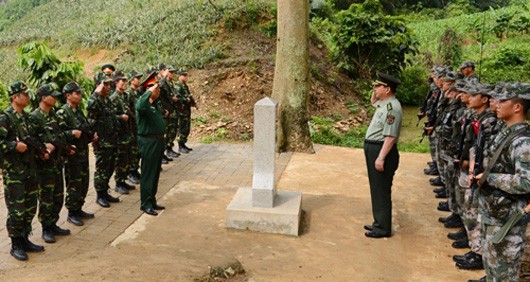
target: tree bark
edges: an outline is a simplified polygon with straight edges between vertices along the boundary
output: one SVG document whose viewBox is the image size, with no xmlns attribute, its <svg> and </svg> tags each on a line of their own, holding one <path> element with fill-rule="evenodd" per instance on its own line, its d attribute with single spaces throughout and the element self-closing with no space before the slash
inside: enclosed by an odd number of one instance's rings
<svg viewBox="0 0 530 282">
<path fill-rule="evenodd" d="M 314 153 L 313 145 L 310 136 L 308 121 L 309 87 L 309 1 L 289 0 L 278 0 L 278 27 L 276 60 L 273 87 L 272 98 L 278 101 L 279 119 L 279 125 L 277 129 L 277 147 L 279 152 L 297 152 Z"/>
</svg>

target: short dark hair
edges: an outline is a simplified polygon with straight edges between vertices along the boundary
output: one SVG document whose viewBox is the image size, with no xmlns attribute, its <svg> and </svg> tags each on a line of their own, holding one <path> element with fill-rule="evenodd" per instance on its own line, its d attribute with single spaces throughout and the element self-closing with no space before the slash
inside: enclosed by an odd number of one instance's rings
<svg viewBox="0 0 530 282">
<path fill-rule="evenodd" d="M 514 104 L 521 104 L 523 107 L 523 112 L 525 116 L 527 115 L 530 108 L 530 100 L 527 100 L 519 98 L 514 98 L 512 100 Z"/>
</svg>

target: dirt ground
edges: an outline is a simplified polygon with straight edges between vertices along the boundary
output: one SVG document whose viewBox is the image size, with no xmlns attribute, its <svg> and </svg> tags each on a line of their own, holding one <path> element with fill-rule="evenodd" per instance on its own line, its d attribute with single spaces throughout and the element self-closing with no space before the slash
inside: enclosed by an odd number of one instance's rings
<svg viewBox="0 0 530 282">
<path fill-rule="evenodd" d="M 225 209 L 238 187 L 227 185 L 214 185 L 203 180 L 172 181 L 174 186 L 159 201 L 169 207 L 157 217 L 142 215 L 109 246 L 95 250 L 86 249 L 70 257 L 50 254 L 26 263 L 16 263 L 0 271 L 0 281 L 127 281 L 193 281 L 207 274 L 210 266 L 224 265 L 237 259 L 248 273 L 236 281 L 463 281 L 480 278 L 483 272 L 456 270 L 451 255 L 466 252 L 452 249 L 446 235 L 448 231 L 437 222 L 437 217 L 448 215 L 435 210 L 437 203 L 425 176 L 420 172 L 428 158 L 425 154 L 402 153 L 400 167 L 394 181 L 393 198 L 393 218 L 394 236 L 383 239 L 369 239 L 364 237 L 363 224 L 372 223 L 368 183 L 362 150 L 327 146 L 316 146 L 316 155 L 294 154 L 278 183 L 278 189 L 302 191 L 303 195 L 302 207 L 306 214 L 306 225 L 301 236 L 294 237 L 225 229 Z"/>
</svg>

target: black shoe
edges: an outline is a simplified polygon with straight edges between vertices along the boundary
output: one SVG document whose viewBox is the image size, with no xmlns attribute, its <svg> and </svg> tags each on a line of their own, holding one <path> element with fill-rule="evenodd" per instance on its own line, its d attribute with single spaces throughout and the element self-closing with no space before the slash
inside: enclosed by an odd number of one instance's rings
<svg viewBox="0 0 530 282">
<path fill-rule="evenodd" d="M 460 217 L 461 216 L 456 216 L 456 217 L 446 221 L 445 223 L 444 221 L 444 227 L 449 228 L 458 228 L 463 227 L 463 223 Z M 467 240 L 467 237 L 466 238 Z"/>
<path fill-rule="evenodd" d="M 445 189 L 441 192 L 436 194 L 435 197 L 436 198 L 443 199 L 447 199 L 448 197 L 447 193 L 446 193 Z"/>
<path fill-rule="evenodd" d="M 128 190 L 134 190 L 137 188 L 133 185 L 128 184 L 124 182 L 123 182 L 123 186 Z"/>
<path fill-rule="evenodd" d="M 165 206 L 162 206 L 157 204 L 158 205 L 156 205 L 152 208 L 155 210 L 164 210 L 165 208 Z"/>
<path fill-rule="evenodd" d="M 378 233 L 373 231 L 370 231 L 365 233 L 365 236 L 371 238 L 378 238 L 391 237 L 391 235 L 387 235 Z"/>
<path fill-rule="evenodd" d="M 83 211 L 82 209 L 76 212 L 79 218 L 84 219 L 91 219 L 95 217 L 96 216 L 92 213 L 90 213 Z"/>
<path fill-rule="evenodd" d="M 138 178 L 134 175 L 132 174 L 130 174 L 127 176 L 127 180 L 132 183 L 135 184 L 139 184 L 140 182 L 139 178 Z"/>
<path fill-rule="evenodd" d="M 437 177 L 435 178 L 429 179 L 429 183 L 434 186 L 442 186 L 445 184 L 441 181 L 443 180 L 439 177 Z"/>
<path fill-rule="evenodd" d="M 114 190 L 118 193 L 127 195 L 128 193 L 129 195 L 129 190 L 127 188 L 124 184 L 123 182 L 118 182 L 118 184 L 117 182 Z"/>
<path fill-rule="evenodd" d="M 483 265 L 482 256 L 478 254 L 474 253 L 473 253 L 464 261 L 460 262 L 456 262 L 456 266 L 461 269 L 470 270 L 476 270 L 483 269 Z"/>
<path fill-rule="evenodd" d="M 171 148 L 167 148 L 165 152 L 165 155 L 172 158 L 176 158 L 180 156 L 181 155 L 177 152 L 176 152 Z"/>
<path fill-rule="evenodd" d="M 451 213 L 452 214 L 447 217 L 440 217 L 438 220 L 439 222 L 444 223 L 450 220 L 456 220 L 456 218 L 459 218 L 457 214 Z"/>
<path fill-rule="evenodd" d="M 143 208 L 140 210 L 145 211 L 143 212 L 149 215 L 156 216 L 159 214 L 153 209 L 151 208 L 144 209 Z"/>
<path fill-rule="evenodd" d="M 447 190 L 446 189 L 443 185 L 442 187 L 440 187 L 433 189 L 433 192 L 437 194 L 442 192 Z"/>
<path fill-rule="evenodd" d="M 24 261 L 28 260 L 28 257 L 26 251 L 24 250 L 23 243 L 23 238 L 21 237 L 17 237 L 15 238 L 11 238 L 12 242 L 12 246 L 10 252 L 11 255 L 16 259 L 20 261 Z"/>
<path fill-rule="evenodd" d="M 468 252 L 463 255 L 454 255 L 453 257 L 453 261 L 456 262 L 461 262 L 466 260 L 472 255 L 477 253 L 472 252 L 474 251 L 470 251 Z"/>
<path fill-rule="evenodd" d="M 428 161 L 427 164 L 429 167 L 434 167 L 435 165 L 436 164 L 432 161 Z"/>
<path fill-rule="evenodd" d="M 167 159 L 162 158 L 161 164 L 169 164 L 169 161 L 165 160 Z"/>
<path fill-rule="evenodd" d="M 28 236 L 26 234 L 26 236 L 21 238 L 21 245 L 25 252 L 41 252 L 45 250 L 45 249 L 43 246 L 34 244 L 30 241 Z"/>
<path fill-rule="evenodd" d="M 469 242 L 467 238 L 467 237 L 453 242 L 452 245 L 452 247 L 458 249 L 469 248 Z"/>
<path fill-rule="evenodd" d="M 465 228 L 463 227 L 461 227 L 457 232 L 451 233 L 448 234 L 447 237 L 452 240 L 459 240 L 465 238 L 463 237 L 467 237 L 467 233 Z"/>
<path fill-rule="evenodd" d="M 434 168 L 424 169 L 424 174 L 429 175 L 435 176 L 439 175 L 439 172 L 437 168 L 436 167 L 432 167 Z"/>
<path fill-rule="evenodd" d="M 478 280 L 468 280 L 468 282 L 486 282 L 487 280 L 485 275 L 484 277 L 483 277 Z"/>
<path fill-rule="evenodd" d="M 373 226 L 371 225 L 364 225 L 363 228 L 368 231 L 372 231 L 373 230 Z"/>
<path fill-rule="evenodd" d="M 184 153 L 186 154 L 190 152 L 190 151 L 185 145 L 185 143 L 181 142 L 179 142 L 179 151 L 180 153 Z"/>
<path fill-rule="evenodd" d="M 164 154 L 162 158 L 164 159 L 162 160 L 165 160 L 169 162 L 169 161 L 173 161 L 173 158 L 171 158 Z"/>
<path fill-rule="evenodd" d="M 43 240 L 47 243 L 55 243 L 56 241 L 55 236 L 52 231 L 51 228 L 44 228 L 42 232 L 42 236 L 41 236 Z"/>
<path fill-rule="evenodd" d="M 111 196 L 106 190 L 104 196 L 106 200 L 110 203 L 116 203 L 120 201 L 119 198 Z"/>
<path fill-rule="evenodd" d="M 60 228 L 60 227 L 56 225 L 52 225 L 50 229 L 54 235 L 64 236 L 65 235 L 70 235 L 71 233 L 72 232 L 68 229 L 66 229 Z"/>
<path fill-rule="evenodd" d="M 182 144 L 183 148 L 184 148 L 190 152 L 194 150 L 193 149 L 189 147 L 184 143 Z"/>
<path fill-rule="evenodd" d="M 69 212 L 67 219 L 67 221 L 77 226 L 83 226 L 84 224 L 84 222 L 83 222 L 78 214 L 79 213 L 73 212 Z"/>
<path fill-rule="evenodd" d="M 110 206 L 110 205 L 106 199 L 101 197 L 98 197 L 96 201 L 96 203 L 102 207 L 107 208 L 111 207 Z"/>
<path fill-rule="evenodd" d="M 450 211 L 449 206 L 447 201 L 443 201 L 445 202 L 439 202 L 437 209 L 440 211 L 444 211 L 448 212 Z"/>
</svg>

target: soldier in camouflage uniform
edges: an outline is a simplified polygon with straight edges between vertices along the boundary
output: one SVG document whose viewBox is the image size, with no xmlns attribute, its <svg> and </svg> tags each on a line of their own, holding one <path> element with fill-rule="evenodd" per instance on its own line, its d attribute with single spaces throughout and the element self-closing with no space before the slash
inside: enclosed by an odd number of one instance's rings
<svg viewBox="0 0 530 282">
<path fill-rule="evenodd" d="M 466 82 L 477 83 L 479 83 L 479 79 L 475 72 L 475 63 L 471 61 L 466 61 L 468 62 L 463 62 L 461 66 L 460 67 L 460 72 L 466 77 L 464 78 Z"/>
<path fill-rule="evenodd" d="M 140 173 L 138 172 L 139 166 L 139 156 L 137 136 L 138 131 L 137 128 L 137 120 L 136 116 L 135 105 L 137 100 L 140 96 L 140 86 L 141 80 L 143 73 L 136 70 L 132 70 L 129 76 L 129 86 L 125 93 L 125 101 L 128 106 L 132 110 L 129 117 L 130 120 L 131 130 L 133 137 L 130 144 L 131 150 L 131 154 L 129 158 L 129 173 L 127 177 L 130 182 L 134 184 L 140 184 Z"/>
<path fill-rule="evenodd" d="M 114 166 L 116 151 L 118 121 L 114 113 L 111 102 L 109 101 L 108 96 L 111 92 L 111 84 L 112 80 L 100 73 L 96 76 L 97 86 L 94 92 L 88 100 L 87 105 L 88 116 L 90 125 L 94 132 L 94 141 L 93 143 L 96 160 L 96 169 L 94 175 L 94 183 L 97 194 L 97 198 L 96 203 L 105 208 L 111 207 L 109 203 L 119 202 L 119 199 L 109 195 L 108 190 L 110 189 L 109 182 L 111 176 L 114 171 Z"/>
<path fill-rule="evenodd" d="M 168 79 L 169 71 L 168 67 L 164 64 L 159 64 L 157 79 L 160 91 L 160 104 L 163 110 L 166 127 L 165 139 L 166 147 L 170 147 L 172 151 L 166 150 L 163 156 L 162 164 L 166 164 L 174 158 L 178 157 L 178 154 L 172 150 L 174 138 L 174 136 L 172 141 L 171 138 L 177 130 L 175 123 L 171 123 L 170 120 L 172 116 L 174 117 L 176 113 L 174 107 L 174 90 L 173 83 Z"/>
<path fill-rule="evenodd" d="M 186 146 L 186 142 L 188 141 L 188 137 L 190 132 L 191 122 L 191 107 L 197 108 L 196 102 L 190 92 L 189 88 L 187 84 L 187 79 L 188 71 L 181 69 L 179 72 L 179 80 L 176 85 L 177 97 L 179 101 L 179 107 L 178 111 L 179 117 L 179 152 L 184 153 L 189 153 L 193 149 Z"/>
<path fill-rule="evenodd" d="M 28 126 L 27 116 L 23 109 L 31 103 L 28 93 L 28 87 L 22 82 L 11 83 L 8 93 L 12 104 L 0 114 L 0 150 L 2 167 L 4 194 L 7 210 L 7 231 L 12 241 L 10 254 L 18 260 L 28 260 L 27 252 L 39 252 L 44 251 L 44 247 L 32 243 L 28 237 L 32 230 L 31 224 L 37 209 L 38 186 L 36 177 L 35 148 L 27 141 L 27 137 L 31 137 Z M 40 143 L 41 157 L 48 159 L 49 155 L 46 151 L 44 144 Z"/>
<path fill-rule="evenodd" d="M 498 100 L 497 113 L 498 118 L 505 120 L 506 126 L 493 140 L 491 150 L 487 152 L 484 162 L 485 172 L 476 176 L 480 184 L 479 192 L 480 220 L 483 232 L 482 248 L 484 265 L 487 281 L 519 281 L 519 275 L 525 243 L 526 230 L 527 226 L 525 221 L 517 223 L 509 229 L 507 234 L 500 243 L 494 244 L 491 239 L 514 214 L 524 209 L 528 204 L 528 198 L 524 195 L 530 193 L 530 129 L 528 124 L 525 120 L 530 104 L 530 84 L 522 83 L 509 83 L 494 97 Z M 492 159 L 498 149 L 500 154 L 496 161 Z M 508 140 L 508 144 L 503 144 L 504 140 Z"/>
<path fill-rule="evenodd" d="M 44 143 L 50 152 L 50 157 L 46 160 L 37 159 L 37 174 L 39 181 L 39 205 L 38 218 L 42 226 L 42 238 L 47 243 L 56 243 L 55 235 L 70 235 L 70 230 L 61 228 L 56 225 L 59 218 L 59 214 L 64 202 L 64 188 L 62 171 L 64 164 L 64 157 L 67 153 L 74 154 L 75 150 L 69 146 L 63 133 L 59 128 L 56 116 L 52 109 L 55 105 L 57 98 L 61 96 L 62 92 L 56 91 L 50 84 L 45 84 L 37 89 L 37 95 L 40 106 L 29 115 L 30 131 L 43 143 Z"/>
<path fill-rule="evenodd" d="M 92 142 L 93 136 L 93 132 L 85 115 L 78 107 L 82 99 L 81 90 L 79 86 L 76 82 L 70 82 L 63 87 L 63 93 L 66 97 L 66 102 L 56 113 L 60 128 L 65 135 L 69 143 L 77 147 L 76 154 L 67 157 L 65 168 L 65 176 L 67 192 L 65 205 L 69 212 L 68 213 L 67 221 L 75 225 L 80 226 L 84 225 L 83 219 L 94 218 L 94 214 L 85 212 L 82 208 L 85 202 L 89 186 L 89 149 L 88 144 Z"/>
<path fill-rule="evenodd" d="M 121 194 L 129 194 L 129 190 L 135 189 L 135 187 L 126 183 L 127 176 L 129 171 L 130 157 L 132 153 L 130 145 L 133 137 L 130 117 L 132 112 L 125 100 L 124 92 L 127 88 L 127 78 L 122 71 L 115 71 L 113 80 L 115 87 L 115 91 L 109 98 L 113 108 L 114 113 L 118 122 L 117 133 L 117 151 L 115 159 L 115 178 L 116 182 L 115 191 Z"/>
<path fill-rule="evenodd" d="M 439 95 L 439 89 L 435 81 L 435 77 L 437 73 L 437 67 L 433 67 L 429 74 L 429 90 L 420 109 L 418 114 L 418 118 L 420 119 L 427 116 L 427 123 L 430 116 L 431 111 L 435 102 Z M 432 161 L 428 163 L 429 167 L 430 168 L 424 169 L 424 173 L 428 175 L 439 175 L 438 171 L 437 166 L 435 159 L 435 149 L 434 145 L 430 141 L 429 145 L 431 157 Z M 434 134 L 429 135 L 429 140 L 431 140 L 431 136 L 434 137 Z"/>
</svg>

